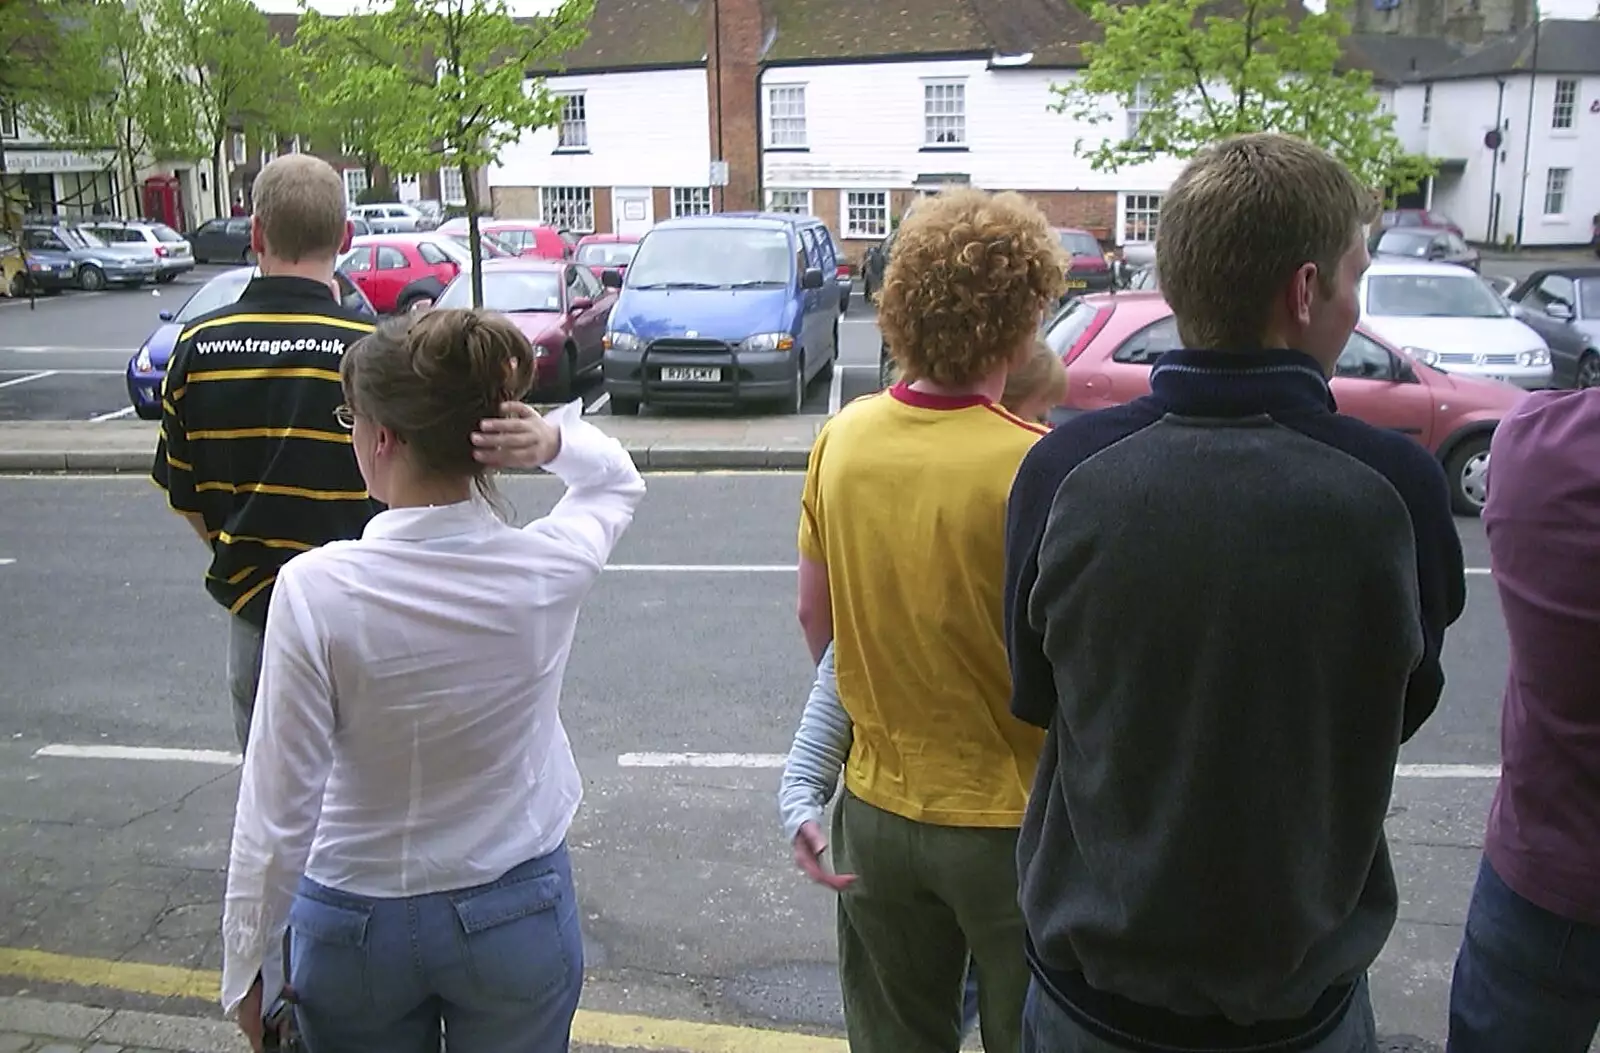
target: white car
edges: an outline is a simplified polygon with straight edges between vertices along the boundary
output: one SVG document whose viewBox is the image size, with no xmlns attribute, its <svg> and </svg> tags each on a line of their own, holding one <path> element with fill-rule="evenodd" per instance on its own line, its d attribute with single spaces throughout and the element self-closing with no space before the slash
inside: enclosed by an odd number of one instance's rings
<svg viewBox="0 0 1600 1053">
<path fill-rule="evenodd" d="M 1504 301 L 1474 272 L 1456 265 L 1427 261 L 1374 261 L 1362 279 L 1359 290 L 1362 318 L 1369 327 L 1427 364 L 1451 373 L 1505 381 L 1529 390 L 1547 388 L 1553 383 L 1550 350 L 1540 334 L 1513 316 Z"/>
<path fill-rule="evenodd" d="M 435 220 L 413 206 L 397 202 L 383 202 L 356 206 L 351 211 L 351 216 L 358 216 L 366 220 L 375 234 L 390 233 L 413 233 L 431 231 L 437 224 Z"/>
</svg>

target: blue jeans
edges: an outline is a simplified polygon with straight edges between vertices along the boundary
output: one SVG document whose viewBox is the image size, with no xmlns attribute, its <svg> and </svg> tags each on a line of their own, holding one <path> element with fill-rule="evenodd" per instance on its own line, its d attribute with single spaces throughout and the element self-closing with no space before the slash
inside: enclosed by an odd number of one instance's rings
<svg viewBox="0 0 1600 1053">
<path fill-rule="evenodd" d="M 582 986 L 583 951 L 569 859 L 565 845 L 546 856 L 517 866 L 496 881 L 472 888 L 407 898 L 375 899 L 332 890 L 303 877 L 291 914 L 290 981 L 299 998 L 297 1020 L 310 1053 L 438 1053 L 442 1026 L 448 1048 L 475 1053 L 565 1053 Z"/>
<path fill-rule="evenodd" d="M 1528 901 L 1506 886 L 1485 857 L 1481 863 L 1452 980 L 1447 1051 L 1456 1053 L 1586 1053 L 1600 1028 L 1600 928 L 1569 921 Z"/>
<path fill-rule="evenodd" d="M 1035 980 L 1030 987 L 1024 1011 L 1022 1045 L 1022 1053 L 1126 1053 L 1129 1049 L 1155 1053 L 1160 1047 L 1131 1040 L 1125 1045 L 1113 1044 L 1087 1031 L 1048 995 Z M 1310 1048 L 1304 1053 L 1378 1053 L 1376 1027 L 1366 978 L 1362 977 L 1353 993 L 1351 1002 L 1342 1020 L 1327 1037 Z"/>
</svg>

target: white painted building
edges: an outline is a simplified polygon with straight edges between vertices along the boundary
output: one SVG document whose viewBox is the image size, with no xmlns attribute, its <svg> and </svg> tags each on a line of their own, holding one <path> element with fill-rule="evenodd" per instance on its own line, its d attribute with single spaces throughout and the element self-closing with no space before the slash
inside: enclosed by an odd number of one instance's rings
<svg viewBox="0 0 1600 1053">
<path fill-rule="evenodd" d="M 1600 22 L 1546 21 L 1541 27 L 1539 73 L 1531 72 L 1532 29 L 1496 43 L 1395 90 L 1396 129 L 1407 149 L 1434 159 L 1439 168 L 1427 206 L 1450 216 L 1473 242 L 1503 244 L 1509 239 L 1525 246 L 1577 246 L 1591 241 L 1593 219 L 1600 214 Z M 1499 130 L 1499 149 L 1486 146 L 1487 134 Z"/>
<path fill-rule="evenodd" d="M 1057 225 L 1083 228 L 1117 244 L 1144 243 L 1154 239 L 1160 198 L 1182 165 L 1169 158 L 1107 174 L 1091 170 L 1085 154 L 1105 137 L 1123 137 L 1138 114 L 1112 110 L 1108 122 L 1094 126 L 1053 110 L 1052 84 L 1070 82 L 1075 71 L 1009 66 L 979 59 L 768 65 L 761 77 L 762 182 L 768 208 L 813 213 L 825 220 L 844 243 L 878 241 L 915 195 L 954 185 L 1027 192 Z"/>
<path fill-rule="evenodd" d="M 596 73 L 548 78 L 547 88 L 562 99 L 562 122 L 556 127 L 537 130 L 503 149 L 497 163 L 486 171 L 495 214 L 506 217 L 540 218 L 576 232 L 642 233 L 660 218 L 711 211 L 710 170 L 711 160 L 706 70 L 702 67 L 631 72 Z"/>
</svg>

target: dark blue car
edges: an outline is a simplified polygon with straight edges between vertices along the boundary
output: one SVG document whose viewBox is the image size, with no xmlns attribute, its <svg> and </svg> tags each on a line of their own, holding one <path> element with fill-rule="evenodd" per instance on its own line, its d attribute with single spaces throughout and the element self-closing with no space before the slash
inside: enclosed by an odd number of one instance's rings
<svg viewBox="0 0 1600 1053">
<path fill-rule="evenodd" d="M 162 323 L 146 340 L 129 362 L 126 374 L 128 393 L 135 412 L 141 419 L 154 420 L 161 417 L 161 389 L 170 356 L 177 340 L 184 327 L 203 315 L 236 302 L 251 279 L 259 275 L 256 267 L 234 268 L 219 275 L 195 292 L 176 314 L 163 310 L 158 316 Z M 374 318 L 378 315 L 363 293 L 341 272 L 335 272 L 344 304 Z"/>
<path fill-rule="evenodd" d="M 839 353 L 839 321 L 848 291 L 828 228 L 819 219 L 783 214 L 727 213 L 665 220 L 647 232 L 631 262 L 606 335 L 603 370 L 613 414 L 635 414 L 642 405 L 707 405 L 735 407 L 754 401 L 778 401 L 790 412 L 800 413 L 810 381 L 831 372 Z"/>
</svg>

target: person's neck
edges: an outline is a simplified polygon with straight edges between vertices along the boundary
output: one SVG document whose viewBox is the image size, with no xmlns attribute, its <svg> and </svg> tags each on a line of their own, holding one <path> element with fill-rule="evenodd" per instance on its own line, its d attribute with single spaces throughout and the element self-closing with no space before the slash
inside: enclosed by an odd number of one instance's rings
<svg viewBox="0 0 1600 1053">
<path fill-rule="evenodd" d="M 969 384 L 956 386 L 939 384 L 927 379 L 921 379 L 911 382 L 908 386 L 912 391 L 935 396 L 951 398 L 981 396 L 998 403 L 1004 392 L 1006 380 L 1006 371 L 1000 370 Z"/>
<path fill-rule="evenodd" d="M 333 259 L 312 260 L 308 259 L 292 262 L 277 259 L 263 253 L 258 260 L 258 270 L 263 277 L 296 277 L 315 281 L 324 285 L 329 285 L 334 281 L 335 263 Z"/>
<path fill-rule="evenodd" d="M 460 503 L 471 498 L 471 479 L 450 479 L 397 477 L 390 481 L 386 504 L 390 509 L 440 506 Z"/>
</svg>

